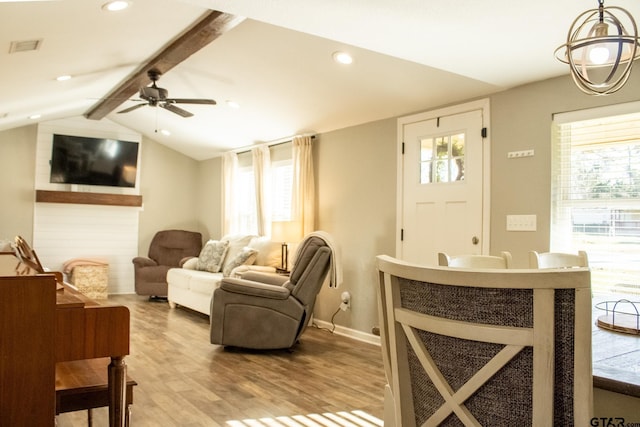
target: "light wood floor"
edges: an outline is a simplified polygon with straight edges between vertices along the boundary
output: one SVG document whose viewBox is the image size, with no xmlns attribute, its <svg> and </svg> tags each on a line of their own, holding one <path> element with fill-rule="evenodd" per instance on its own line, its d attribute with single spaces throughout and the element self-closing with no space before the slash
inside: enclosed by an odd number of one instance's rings
<svg viewBox="0 0 640 427">
<path fill-rule="evenodd" d="M 229 427 L 286 426 L 382 426 L 384 377 L 380 347 L 336 335 L 324 330 L 308 328 L 293 351 L 253 352 L 226 349 L 209 343 L 207 316 L 180 308 L 171 311 L 166 302 L 151 302 L 139 296 L 113 296 L 109 302 L 128 306 L 131 312 L 131 355 L 126 359 L 129 375 L 139 383 L 135 389 L 131 423 L 132 427 L 145 426 L 225 426 Z M 86 426 L 86 411 L 58 415 L 57 427 Z M 94 410 L 94 427 L 108 426 L 107 409 Z"/>
</svg>

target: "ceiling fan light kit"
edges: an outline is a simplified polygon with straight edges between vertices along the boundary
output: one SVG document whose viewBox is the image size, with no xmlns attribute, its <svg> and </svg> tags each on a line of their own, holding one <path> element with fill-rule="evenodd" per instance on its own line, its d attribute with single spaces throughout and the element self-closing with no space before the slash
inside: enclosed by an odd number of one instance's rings
<svg viewBox="0 0 640 427">
<path fill-rule="evenodd" d="M 147 72 L 148 76 L 153 83 L 149 86 L 142 87 L 139 92 L 139 96 L 143 102 L 119 111 L 117 113 L 128 113 L 144 106 L 160 107 L 186 118 L 194 115 L 190 112 L 185 110 L 174 104 L 200 104 L 215 105 L 216 101 L 212 99 L 171 98 L 168 97 L 168 90 L 157 86 L 156 83 L 159 79 L 162 73 L 156 69 L 152 69 Z"/>
<path fill-rule="evenodd" d="M 569 65 L 572 78 L 580 90 L 590 95 L 606 95 L 614 93 L 623 87 L 630 75 L 633 63 L 640 55 L 639 42 L 636 23 L 628 11 L 619 7 L 604 7 L 604 0 L 598 0 L 598 8 L 585 11 L 575 19 L 569 30 L 566 43 L 556 49 L 555 54 L 557 59 Z"/>
</svg>

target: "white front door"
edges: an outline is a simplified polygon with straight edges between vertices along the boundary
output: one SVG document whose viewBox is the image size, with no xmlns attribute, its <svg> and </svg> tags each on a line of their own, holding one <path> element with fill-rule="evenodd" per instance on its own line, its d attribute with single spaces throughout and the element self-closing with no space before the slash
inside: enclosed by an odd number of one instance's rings
<svg viewBox="0 0 640 427">
<path fill-rule="evenodd" d="M 479 254 L 488 253 L 488 205 L 487 200 L 488 142 L 484 125 L 488 120 L 488 101 L 481 101 L 412 116 L 399 119 L 399 136 L 404 152 L 399 163 L 399 229 L 397 257 L 407 261 L 436 266 L 438 252 L 446 252 L 450 254 Z"/>
</svg>

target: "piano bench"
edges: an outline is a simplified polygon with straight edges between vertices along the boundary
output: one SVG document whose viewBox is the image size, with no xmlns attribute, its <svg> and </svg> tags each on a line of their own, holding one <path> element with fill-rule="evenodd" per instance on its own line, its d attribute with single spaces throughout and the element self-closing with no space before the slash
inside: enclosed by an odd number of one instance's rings
<svg viewBox="0 0 640 427">
<path fill-rule="evenodd" d="M 56 415 L 62 413 L 83 410 L 88 410 L 88 426 L 92 427 L 92 409 L 109 406 L 109 400 L 107 368 L 110 362 L 110 358 L 98 358 L 56 363 Z M 130 410 L 129 406 L 133 403 L 133 387 L 138 384 L 127 375 L 126 388 L 126 426 L 129 425 Z"/>
</svg>

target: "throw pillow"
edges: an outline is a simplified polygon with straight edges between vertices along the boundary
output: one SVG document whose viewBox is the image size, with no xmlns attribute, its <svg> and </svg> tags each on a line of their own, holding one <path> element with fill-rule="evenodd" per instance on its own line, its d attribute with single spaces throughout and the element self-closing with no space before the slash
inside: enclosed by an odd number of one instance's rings
<svg viewBox="0 0 640 427">
<path fill-rule="evenodd" d="M 209 240 L 202 249 L 198 257 L 197 268 L 199 270 L 215 273 L 219 272 L 223 263 L 229 245 L 229 241 L 223 241 Z"/>
<path fill-rule="evenodd" d="M 266 237 L 256 237 L 250 241 L 248 246 L 257 250 L 258 254 L 255 264 L 263 266 L 269 266 L 280 269 L 282 260 L 281 252 L 282 248 L 282 243 L 273 241 Z M 290 249 L 289 254 L 289 258 L 291 258 L 292 254 Z"/>
<path fill-rule="evenodd" d="M 198 261 L 199 259 L 198 257 L 194 257 L 189 259 L 183 263 L 182 268 L 185 269 L 196 270 L 198 265 Z"/>
<path fill-rule="evenodd" d="M 229 242 L 229 247 L 222 264 L 221 271 L 230 271 L 228 267 L 243 250 L 247 246 L 248 246 L 253 236 L 249 235 L 227 235 L 220 240 Z"/>
<path fill-rule="evenodd" d="M 241 265 L 248 265 L 253 264 L 258 254 L 256 250 L 248 247 L 244 247 L 231 261 L 225 261 L 223 269 L 223 276 L 230 277 L 232 270 Z"/>
</svg>

